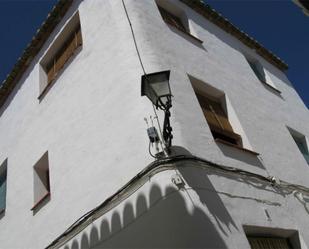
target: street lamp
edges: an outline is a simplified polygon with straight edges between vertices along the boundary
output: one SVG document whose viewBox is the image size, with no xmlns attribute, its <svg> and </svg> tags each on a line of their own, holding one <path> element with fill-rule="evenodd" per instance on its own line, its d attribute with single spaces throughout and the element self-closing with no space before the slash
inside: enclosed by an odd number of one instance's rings
<svg viewBox="0 0 309 249">
<path fill-rule="evenodd" d="M 171 147 L 171 142 L 173 137 L 171 131 L 172 133 L 172 128 L 170 125 L 170 121 L 169 119 L 171 115 L 169 110 L 172 106 L 172 102 L 171 99 L 172 95 L 171 93 L 169 81 L 170 71 L 164 71 L 148 74 L 142 75 L 141 86 L 141 95 L 144 96 L 146 95 L 157 109 L 163 110 L 165 114 L 163 126 L 163 136 L 164 142 L 167 148 Z"/>
</svg>

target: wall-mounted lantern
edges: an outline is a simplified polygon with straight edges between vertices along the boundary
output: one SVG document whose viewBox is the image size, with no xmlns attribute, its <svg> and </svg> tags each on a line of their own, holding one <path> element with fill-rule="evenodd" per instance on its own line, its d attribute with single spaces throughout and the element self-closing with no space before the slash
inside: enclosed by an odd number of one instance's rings
<svg viewBox="0 0 309 249">
<path fill-rule="evenodd" d="M 171 98 L 172 96 L 169 81 L 170 71 L 164 71 L 148 74 L 142 75 L 141 86 L 141 96 L 147 96 L 157 109 L 159 108 L 165 112 L 163 127 L 163 136 L 164 142 L 167 148 L 171 147 L 171 142 L 173 137 L 171 131 L 172 133 L 172 128 L 170 125 L 170 112 L 169 110 L 172 106 L 172 102 Z"/>
</svg>

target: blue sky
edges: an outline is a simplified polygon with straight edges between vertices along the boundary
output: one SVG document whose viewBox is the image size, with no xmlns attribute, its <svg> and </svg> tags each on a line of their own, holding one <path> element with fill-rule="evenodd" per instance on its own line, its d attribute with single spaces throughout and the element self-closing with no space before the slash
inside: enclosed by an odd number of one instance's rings
<svg viewBox="0 0 309 249">
<path fill-rule="evenodd" d="M 288 77 L 307 106 L 309 108 L 309 17 L 305 16 L 300 9 L 290 1 L 286 0 L 267 1 L 247 0 L 238 1 L 226 0 L 209 0 L 206 2 L 241 29 L 257 40 L 289 64 Z M 0 0 L 0 28 L 1 32 L 0 47 L 0 83 L 10 71 L 25 47 L 30 42 L 32 37 L 45 19 L 48 13 L 56 2 L 56 0 Z"/>
<path fill-rule="evenodd" d="M 226 0 L 207 0 L 207 3 L 235 25 L 250 35 L 286 62 L 290 66 L 286 74 L 307 106 L 309 108 L 309 16 L 305 16 L 299 7 L 291 1 L 285 0 L 275 0 L 271 1 L 263 0 L 259 1 L 249 0 L 238 1 Z"/>
</svg>

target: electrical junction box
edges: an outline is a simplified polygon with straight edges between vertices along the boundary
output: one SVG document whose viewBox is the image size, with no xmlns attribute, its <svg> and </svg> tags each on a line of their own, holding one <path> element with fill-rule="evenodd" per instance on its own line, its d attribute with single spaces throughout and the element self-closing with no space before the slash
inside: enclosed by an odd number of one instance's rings
<svg viewBox="0 0 309 249">
<path fill-rule="evenodd" d="M 171 181 L 178 187 L 183 187 L 185 184 L 180 175 L 178 174 L 176 174 L 171 177 Z"/>
<path fill-rule="evenodd" d="M 157 142 L 159 141 L 159 137 L 156 129 L 153 125 L 153 127 L 151 127 L 147 129 L 147 133 L 151 143 Z"/>
</svg>

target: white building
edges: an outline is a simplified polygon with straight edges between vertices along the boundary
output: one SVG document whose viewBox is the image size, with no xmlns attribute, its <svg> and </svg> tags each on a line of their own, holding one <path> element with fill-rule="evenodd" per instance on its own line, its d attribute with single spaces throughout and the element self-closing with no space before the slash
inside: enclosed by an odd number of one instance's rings
<svg viewBox="0 0 309 249">
<path fill-rule="evenodd" d="M 128 247 L 133 248 L 251 248 L 283 248 L 309 248 L 309 167 L 308 162 L 309 112 L 284 73 L 288 65 L 208 6 L 197 0 L 73 0 L 60 0 L 33 39 L 0 89 L 0 248 L 63 248 L 67 249 Z M 154 161 L 148 152 L 148 140 L 144 118 L 154 117 L 153 107 L 147 97 L 141 97 L 141 77 L 144 73 L 142 65 L 147 73 L 169 70 L 173 105 L 171 112 L 171 125 L 173 129 L 173 153 L 171 157 Z M 163 121 L 162 111 L 158 111 L 161 125 Z M 155 147 L 150 147 L 151 152 L 155 154 Z"/>
</svg>

